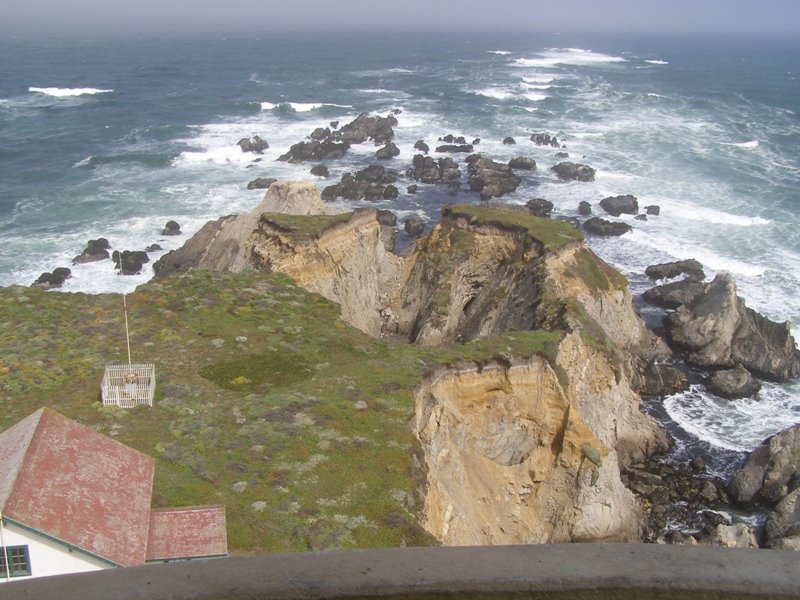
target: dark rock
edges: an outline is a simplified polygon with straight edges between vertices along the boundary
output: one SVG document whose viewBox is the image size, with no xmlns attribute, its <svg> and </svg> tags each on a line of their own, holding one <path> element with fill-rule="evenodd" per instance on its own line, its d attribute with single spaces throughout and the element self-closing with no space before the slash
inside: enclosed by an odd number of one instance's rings
<svg viewBox="0 0 800 600">
<path fill-rule="evenodd" d="M 585 182 L 589 182 L 594 181 L 595 175 L 595 170 L 589 166 L 570 162 L 563 162 L 556 165 L 551 168 L 561 180 L 573 180 Z"/>
<path fill-rule="evenodd" d="M 311 174 L 318 177 L 322 177 L 326 178 L 329 177 L 329 170 L 327 166 L 320 164 L 321 165 L 316 165 L 311 168 L 310 171 Z"/>
<path fill-rule="evenodd" d="M 656 216 L 660 215 L 660 207 L 657 205 L 650 205 L 645 207 L 644 207 L 647 215 Z"/>
<path fill-rule="evenodd" d="M 309 136 L 310 140 L 321 141 L 327 139 L 331 134 L 331 129 L 327 128 L 318 127 L 312 131 L 312 132 Z"/>
<path fill-rule="evenodd" d="M 509 136 L 509 137 L 504 138 L 502 142 L 505 145 L 516 145 L 516 142 L 514 138 Z"/>
<path fill-rule="evenodd" d="M 585 231 L 593 235 L 608 237 L 609 236 L 620 236 L 632 230 L 631 226 L 625 223 L 613 222 L 597 217 L 593 217 L 585 221 L 583 225 Z"/>
<path fill-rule="evenodd" d="M 478 145 L 481 143 L 481 139 L 479 138 L 474 138 L 471 143 L 473 146 Z"/>
<path fill-rule="evenodd" d="M 578 213 L 582 216 L 588 216 L 592 214 L 592 209 L 590 203 L 586 201 L 580 201 L 578 208 Z"/>
<path fill-rule="evenodd" d="M 800 488 L 797 488 L 782 499 L 770 514 L 764 527 L 765 545 L 769 548 L 800 551 Z"/>
<path fill-rule="evenodd" d="M 249 190 L 263 189 L 267 189 L 278 179 L 272 178 L 256 178 L 248 183 L 247 188 Z"/>
<path fill-rule="evenodd" d="M 412 184 L 408 186 L 407 186 L 406 190 L 408 194 L 414 194 L 418 191 L 418 187 L 417 184 Z"/>
<path fill-rule="evenodd" d="M 416 237 L 422 234 L 424 230 L 424 224 L 422 220 L 418 217 L 410 217 L 404 221 L 404 228 L 407 234 L 411 237 Z"/>
<path fill-rule="evenodd" d="M 797 350 L 788 323 L 776 323 L 748 308 L 742 299 L 737 296 L 735 284 L 729 273 L 722 273 L 704 287 L 704 291 L 691 302 L 680 307 L 665 319 L 665 326 L 668 338 L 676 348 L 686 351 L 688 361 L 699 366 L 713 368 L 731 368 L 738 362 L 754 374 L 773 380 L 784 381 L 796 377 L 800 371 L 800 355 Z"/>
<path fill-rule="evenodd" d="M 689 279 L 700 281 L 705 280 L 705 275 L 702 264 L 698 261 L 694 259 L 686 259 L 688 260 L 677 261 L 652 265 L 645 269 L 645 274 L 650 278 L 655 280 L 666 279 L 671 279 L 683 274 L 687 275 Z"/>
<path fill-rule="evenodd" d="M 386 226 L 395 226 L 397 223 L 397 218 L 396 214 L 389 210 L 377 210 L 377 219 L 380 224 Z"/>
<path fill-rule="evenodd" d="M 323 200 L 329 201 L 339 197 L 351 200 L 364 200 L 377 201 L 383 199 L 395 198 L 398 192 L 396 187 L 388 184 L 394 183 L 397 179 L 397 173 L 391 170 L 387 170 L 381 165 L 373 164 L 354 174 L 345 174 L 339 183 L 326 187 L 321 194 Z"/>
<path fill-rule="evenodd" d="M 448 157 L 436 160 L 430 157 L 422 155 L 415 155 L 413 159 L 413 167 L 409 174 L 414 180 L 426 183 L 447 183 L 459 180 L 461 175 L 458 165 L 453 159 Z"/>
<path fill-rule="evenodd" d="M 689 380 L 685 373 L 673 367 L 660 364 L 650 364 L 642 373 L 641 379 L 638 383 L 637 390 L 641 395 L 647 396 L 662 397 L 685 391 L 689 389 Z"/>
<path fill-rule="evenodd" d="M 400 154 L 400 149 L 392 142 L 388 142 L 384 147 L 379 149 L 376 153 L 376 158 L 382 160 L 394 158 Z"/>
<path fill-rule="evenodd" d="M 71 277 L 71 272 L 70 268 L 60 267 L 53 270 L 52 273 L 47 272 L 41 274 L 32 287 L 48 290 L 49 289 L 60 288 L 66 280 Z"/>
<path fill-rule="evenodd" d="M 471 157 L 468 161 L 469 185 L 471 191 L 479 192 L 482 199 L 486 200 L 493 197 L 498 197 L 516 190 L 521 181 L 512 171 L 508 165 L 496 162 L 490 159 L 477 156 L 476 160 Z"/>
<path fill-rule="evenodd" d="M 549 146 L 557 148 L 560 146 L 559 142 L 555 136 L 551 136 L 546 133 L 535 133 L 531 135 L 530 140 L 538 146 Z"/>
<path fill-rule="evenodd" d="M 152 252 L 162 251 L 164 249 L 158 244 L 151 244 L 145 248 L 145 252 L 149 253 Z"/>
<path fill-rule="evenodd" d="M 536 170 L 536 163 L 533 159 L 522 156 L 511 159 L 508 164 L 511 169 L 525 170 L 532 171 Z"/>
<path fill-rule="evenodd" d="M 321 142 L 313 140 L 309 142 L 300 142 L 291 146 L 288 152 L 278 158 L 279 161 L 287 161 L 291 163 L 295 163 L 307 161 L 322 161 L 335 159 L 339 159 L 346 153 L 350 146 L 350 142 L 337 142 L 326 140 Z"/>
<path fill-rule="evenodd" d="M 429 151 L 429 147 L 422 139 L 416 141 L 413 147 L 414 149 L 419 150 L 427 154 Z"/>
<path fill-rule="evenodd" d="M 80 264 L 102 260 L 109 258 L 109 253 L 110 245 L 107 239 L 103 238 L 96 239 L 87 241 L 87 246 L 80 255 L 76 256 L 73 260 L 73 264 Z"/>
<path fill-rule="evenodd" d="M 605 198 L 600 201 L 600 205 L 605 211 L 613 216 L 618 217 L 623 213 L 633 215 L 638 214 L 639 209 L 637 199 L 631 195 L 622 195 L 618 196 Z"/>
<path fill-rule="evenodd" d="M 535 216 L 543 218 L 549 218 L 554 206 L 553 203 L 547 200 L 537 198 L 529 201 L 525 205 L 528 210 Z"/>
<path fill-rule="evenodd" d="M 115 269 L 120 271 L 122 275 L 132 275 L 139 274 L 142 270 L 145 263 L 149 262 L 149 258 L 146 252 L 142 251 L 126 251 L 120 252 L 115 250 L 112 255 L 112 259 L 115 265 Z"/>
<path fill-rule="evenodd" d="M 744 463 L 734 474 L 728 487 L 728 493 L 735 502 L 748 506 L 760 500 L 774 506 L 794 491 L 800 488 L 800 423 L 769 437 L 760 445 L 749 453 Z"/>
<path fill-rule="evenodd" d="M 332 121 L 328 124 L 330 125 L 331 129 L 337 129 L 339 125 L 339 121 L 337 119 L 336 121 Z"/>
<path fill-rule="evenodd" d="M 706 381 L 706 386 L 709 391 L 720 397 L 730 399 L 735 399 L 754 396 L 760 390 L 761 386 L 760 382 L 752 377 L 752 375 L 742 365 L 738 364 L 733 369 L 718 371 L 712 374 Z"/>
<path fill-rule="evenodd" d="M 643 292 L 643 299 L 650 304 L 659 307 L 669 309 L 677 309 L 679 306 L 690 303 L 703 293 L 705 289 L 705 284 L 691 277 L 687 277 L 681 281 L 660 285 Z"/>
<path fill-rule="evenodd" d="M 179 248 L 165 254 L 154 263 L 153 268 L 156 278 L 162 278 L 170 275 L 186 273 L 198 267 L 212 242 L 224 226 L 237 218 L 230 215 L 205 224 Z"/>
<path fill-rule="evenodd" d="M 643 214 L 641 214 L 634 217 L 636 221 L 646 221 L 648 220 L 647 215 Z"/>
<path fill-rule="evenodd" d="M 241 148 L 242 152 L 249 152 L 259 154 L 263 153 L 263 151 L 269 148 L 269 144 L 257 135 L 249 139 L 245 138 L 240 139 L 236 144 Z"/>
<path fill-rule="evenodd" d="M 371 139 L 377 145 L 384 145 L 389 143 L 394 137 L 393 127 L 397 125 L 397 119 L 391 115 L 384 117 L 371 116 L 367 113 L 362 113 L 353 121 L 345 125 L 339 130 L 331 134 L 330 139 L 336 141 L 343 142 L 348 144 L 359 144 Z"/>
<path fill-rule="evenodd" d="M 180 235 L 181 231 L 180 226 L 176 221 L 171 220 L 166 223 L 164 228 L 162 231 L 162 235 L 169 236 L 173 236 Z"/>
<path fill-rule="evenodd" d="M 554 155 L 554 157 L 560 159 L 564 159 L 569 158 L 569 153 L 565 152 L 559 152 Z"/>
<path fill-rule="evenodd" d="M 473 146 L 470 144 L 447 144 L 439 146 L 435 149 L 435 152 L 440 153 L 471 153 L 473 150 Z"/>
<path fill-rule="evenodd" d="M 460 136 L 456 137 L 451 134 L 448 134 L 439 138 L 439 141 L 442 141 L 448 144 L 452 144 L 463 145 L 467 143 L 465 136 Z"/>
<path fill-rule="evenodd" d="M 702 473 L 706 469 L 706 464 L 702 457 L 696 456 L 690 460 L 689 465 L 693 472 L 698 473 Z"/>
</svg>

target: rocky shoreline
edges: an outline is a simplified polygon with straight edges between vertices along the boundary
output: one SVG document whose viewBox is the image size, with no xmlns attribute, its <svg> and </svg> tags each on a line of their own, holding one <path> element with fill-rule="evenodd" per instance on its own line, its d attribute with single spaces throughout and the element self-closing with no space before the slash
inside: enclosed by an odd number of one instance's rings
<svg viewBox="0 0 800 600">
<path fill-rule="evenodd" d="M 455 206 L 403 256 L 393 255 L 396 219 L 365 208 L 346 218 L 329 214 L 325 200 L 386 200 L 398 197 L 400 172 L 375 163 L 318 192 L 315 185 L 254 180 L 249 186 L 267 188 L 265 199 L 252 213 L 208 223 L 181 248 L 162 257 L 153 265 L 157 278 L 196 269 L 280 271 L 289 275 L 300 285 L 341 304 L 343 320 L 374 336 L 385 336 L 425 345 L 455 344 L 510 331 L 540 330 L 565 334 L 577 347 L 561 349 L 559 356 L 573 352 L 573 365 L 553 363 L 568 374 L 569 386 L 560 381 L 563 405 L 579 411 L 571 426 L 588 430 L 577 437 L 570 452 L 535 458 L 529 452 L 521 462 L 530 473 L 541 471 L 546 461 L 560 460 L 569 466 L 549 475 L 572 489 L 565 497 L 580 511 L 591 511 L 587 495 L 600 476 L 613 505 L 628 515 L 616 524 L 595 515 L 591 524 L 573 521 L 554 526 L 551 519 L 518 539 L 470 530 L 471 500 L 441 480 L 428 481 L 428 490 L 440 490 L 424 509 L 428 531 L 445 543 L 639 539 L 665 542 L 800 548 L 798 442 L 796 427 L 776 435 L 751 453 L 729 486 L 706 475 L 701 464 L 675 466 L 657 457 L 666 449 L 664 432 L 624 436 L 619 430 L 649 428 L 638 421 L 638 394 L 661 397 L 689 387 L 683 370 L 697 368 L 713 371 L 705 384 L 711 392 L 727 398 L 749 397 L 758 392 L 758 378 L 784 382 L 800 374 L 800 358 L 787 323 L 775 323 L 751 310 L 737 294 L 734 280 L 725 273 L 706 283 L 702 265 L 693 261 L 652 266 L 646 274 L 654 280 L 668 280 L 645 293 L 644 300 L 666 311 L 663 328 L 648 333 L 632 310 L 630 294 L 583 245 L 576 225 L 589 235 L 618 236 L 630 231 L 630 224 L 592 216 L 592 207 L 584 201 L 578 209 L 584 223 L 553 223 L 545 234 L 537 220 L 550 214 L 544 199 L 525 208 L 502 206 L 493 200 L 517 189 L 538 166 L 523 155 L 505 165 L 471 151 L 479 142 L 445 136 L 435 154 L 469 154 L 464 161 L 469 190 L 481 197 L 480 207 Z M 353 145 L 370 141 L 379 147 L 375 160 L 394 161 L 398 150 L 392 143 L 397 116 L 375 117 L 363 114 L 349 124 L 316 130 L 279 159 L 291 162 L 318 162 L 339 158 Z M 420 140 L 411 166 L 405 172 L 409 194 L 420 185 L 445 185 L 454 195 L 461 188 L 462 166 L 451 156 L 432 158 L 427 142 Z M 622 401 L 635 408 L 625 423 L 610 423 L 592 406 L 603 393 L 576 368 L 585 360 L 598 360 L 598 347 L 613 380 L 614 412 Z M 657 217 L 661 208 L 649 205 L 642 214 L 635 197 L 624 195 L 601 199 L 599 206 L 609 216 Z M 515 480 L 505 501 L 517 524 L 524 521 L 520 507 L 539 506 L 529 497 L 537 478 Z M 747 529 L 719 513 L 733 504 L 742 509 L 771 510 L 763 531 Z M 588 165 L 565 161 L 550 167 L 561 180 L 592 181 L 596 172 Z M 139 272 L 149 257 L 142 251 L 114 253 L 121 274 Z M 460 486 L 477 476 L 468 462 L 433 466 L 438 458 L 431 456 L 427 472 L 461 472 Z M 110 259 L 107 240 L 91 240 L 76 261 Z M 48 289 L 70 275 L 62 269 L 44 275 L 34 285 Z M 327 215 L 307 231 L 285 215 Z M 239 141 L 243 152 L 259 153 L 268 142 L 257 136 Z M 547 436 L 539 432 L 542 446 L 564 441 L 565 431 L 557 428 Z M 562 148 L 549 134 L 532 134 L 534 144 Z M 620 491 L 618 479 L 637 495 L 640 508 Z M 420 424 L 417 432 L 423 447 L 435 436 Z M 667 531 L 674 522 L 683 523 L 692 535 Z M 405 223 L 409 236 L 422 234 L 420 224 Z M 553 421 L 568 419 L 567 407 Z M 583 331 L 583 343 L 569 335 Z M 512 429 L 518 425 L 514 416 L 506 425 Z"/>
</svg>

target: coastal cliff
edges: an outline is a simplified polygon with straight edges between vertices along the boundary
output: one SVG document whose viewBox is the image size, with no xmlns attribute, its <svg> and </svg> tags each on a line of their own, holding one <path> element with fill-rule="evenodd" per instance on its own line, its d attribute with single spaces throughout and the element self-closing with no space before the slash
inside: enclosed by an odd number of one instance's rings
<svg viewBox="0 0 800 600">
<path fill-rule="evenodd" d="M 639 500 L 621 483 L 620 470 L 667 448 L 667 435 L 639 409 L 639 398 L 631 386 L 644 366 L 669 355 L 666 345 L 646 329 L 633 310 L 626 280 L 587 249 L 580 232 L 569 224 L 535 217 L 528 212 L 505 206 L 450 206 L 439 221 L 404 258 L 387 251 L 378 212 L 372 209 L 325 216 L 319 201 L 303 186 L 301 202 L 283 201 L 280 209 L 302 214 L 289 215 L 264 210 L 276 207 L 274 183 L 261 206 L 210 240 L 194 267 L 181 260 L 181 269 L 208 268 L 281 272 L 298 285 L 338 303 L 342 320 L 373 336 L 389 335 L 421 346 L 441 348 L 518 332 L 555 336 L 544 347 L 535 345 L 487 362 L 462 361 L 428 375 L 415 393 L 413 431 L 422 449 L 426 476 L 419 489 L 423 504 L 419 518 L 426 531 L 445 544 L 484 544 L 583 541 L 627 541 L 640 539 L 644 525 Z M 173 255 L 163 263 L 178 262 Z"/>
</svg>

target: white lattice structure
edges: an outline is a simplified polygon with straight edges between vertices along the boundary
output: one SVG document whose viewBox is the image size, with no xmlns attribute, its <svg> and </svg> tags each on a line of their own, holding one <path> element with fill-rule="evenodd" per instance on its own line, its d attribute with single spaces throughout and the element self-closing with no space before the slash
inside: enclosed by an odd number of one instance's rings
<svg viewBox="0 0 800 600">
<path fill-rule="evenodd" d="M 133 364 L 129 365 L 107 365 L 101 386 L 102 399 L 103 405 L 114 405 L 124 408 L 131 408 L 142 405 L 152 406 L 153 402 L 155 386 L 155 370 L 153 364 Z"/>
</svg>

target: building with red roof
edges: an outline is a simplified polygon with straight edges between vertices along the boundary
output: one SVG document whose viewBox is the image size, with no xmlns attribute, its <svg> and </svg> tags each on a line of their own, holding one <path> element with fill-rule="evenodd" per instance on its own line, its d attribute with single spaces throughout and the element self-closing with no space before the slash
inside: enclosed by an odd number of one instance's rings
<svg viewBox="0 0 800 600">
<path fill-rule="evenodd" d="M 0 581 L 18 577 L 35 577 L 108 568 L 140 565 L 146 562 L 216 557 L 228 554 L 224 506 L 209 506 L 169 509 L 151 509 L 154 459 L 44 407 L 0 434 Z"/>
</svg>

